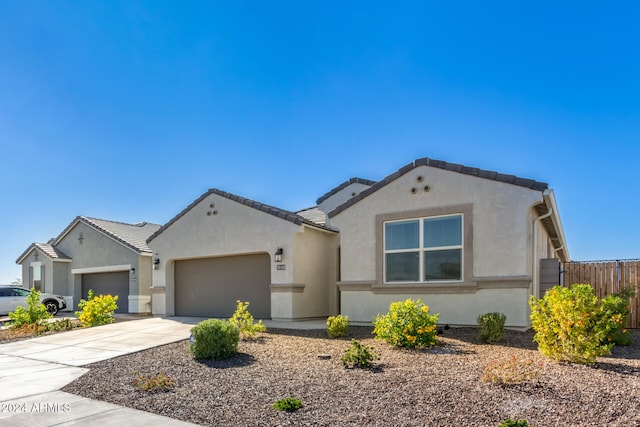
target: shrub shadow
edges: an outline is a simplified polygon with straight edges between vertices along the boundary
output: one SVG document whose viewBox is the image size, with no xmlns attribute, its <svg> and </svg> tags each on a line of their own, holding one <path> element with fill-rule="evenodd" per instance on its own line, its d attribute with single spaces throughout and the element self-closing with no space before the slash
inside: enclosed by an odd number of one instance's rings
<svg viewBox="0 0 640 427">
<path fill-rule="evenodd" d="M 611 362 L 597 362 L 591 367 L 594 369 L 603 370 L 609 372 L 616 373 L 621 375 L 626 376 L 640 377 L 640 367 L 635 366 L 631 366 L 626 364 Z"/>
<path fill-rule="evenodd" d="M 217 360 L 207 359 L 195 359 L 196 362 L 200 364 L 211 368 L 220 369 L 240 368 L 252 365 L 256 361 L 255 357 L 249 354 L 245 353 L 237 353 L 236 355 L 230 358 Z"/>
</svg>

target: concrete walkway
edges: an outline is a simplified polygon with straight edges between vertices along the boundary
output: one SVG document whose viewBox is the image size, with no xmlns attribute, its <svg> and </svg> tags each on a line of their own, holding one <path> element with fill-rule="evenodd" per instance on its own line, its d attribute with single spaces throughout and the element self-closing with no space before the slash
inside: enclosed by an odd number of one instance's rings
<svg viewBox="0 0 640 427">
<path fill-rule="evenodd" d="M 58 390 L 89 371 L 84 365 L 183 340 L 189 337 L 191 328 L 204 318 L 176 317 L 165 318 L 157 317 L 146 317 L 138 320 L 129 320 L 92 328 L 81 329 L 4 344 L 0 344 L 0 425 L 23 426 L 80 426 L 93 425 L 116 426 L 128 425 L 143 426 L 194 426 L 192 424 L 161 416 L 67 393 Z M 305 329 L 326 329 L 324 320 L 300 322 L 283 322 L 263 321 L 268 328 Z"/>
</svg>

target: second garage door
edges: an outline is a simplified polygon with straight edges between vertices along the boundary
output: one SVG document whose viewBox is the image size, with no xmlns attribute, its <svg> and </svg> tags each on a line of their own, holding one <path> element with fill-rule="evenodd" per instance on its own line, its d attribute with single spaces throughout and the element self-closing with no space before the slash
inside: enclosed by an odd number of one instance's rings
<svg viewBox="0 0 640 427">
<path fill-rule="evenodd" d="M 249 310 L 256 319 L 265 319 L 270 318 L 270 258 L 268 254 L 253 254 L 240 256 L 199 259 L 176 261 L 175 266 L 175 313 L 179 316 L 215 317 L 224 318 L 229 317 L 234 313 L 237 300 L 250 302 Z"/>
<path fill-rule="evenodd" d="M 116 313 L 128 313 L 129 279 L 129 271 L 120 271 L 118 272 L 95 273 L 82 275 L 82 298 L 86 299 L 89 289 L 93 290 L 94 294 L 97 296 L 101 294 L 105 295 L 109 294 L 113 296 L 118 295 L 117 308 Z"/>
</svg>

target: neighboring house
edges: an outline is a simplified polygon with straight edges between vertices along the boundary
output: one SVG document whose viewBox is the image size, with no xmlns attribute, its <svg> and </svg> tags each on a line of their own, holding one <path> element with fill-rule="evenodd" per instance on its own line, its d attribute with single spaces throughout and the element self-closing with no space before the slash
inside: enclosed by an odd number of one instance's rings
<svg viewBox="0 0 640 427">
<path fill-rule="evenodd" d="M 413 162 L 378 182 L 354 177 L 318 199 L 318 206 L 293 213 L 214 189 L 209 190 L 150 237 L 147 242 L 154 254 L 152 305 L 154 314 L 223 317 L 231 315 L 238 299 L 252 303 L 249 308 L 256 318 L 271 318 L 275 320 L 297 320 L 322 317 L 340 312 L 356 323 L 370 323 L 378 313 L 386 313 L 390 302 L 409 298 L 420 298 L 440 315 L 440 322 L 453 325 L 472 325 L 479 314 L 497 310 L 507 315 L 507 326 L 527 328 L 530 324 L 528 297 L 540 294 L 540 259 L 556 258 L 566 262 L 569 256 L 553 192 L 544 183 L 426 158 Z"/>
<path fill-rule="evenodd" d="M 46 243 L 34 243 L 15 261 L 22 266 L 22 281 L 25 287 L 35 287 L 43 292 L 62 295 L 67 303 L 67 310 L 74 311 L 80 298 L 86 298 L 89 288 L 97 295 L 102 294 L 118 295 L 118 313 L 136 313 L 151 312 L 150 296 L 152 261 L 151 252 L 145 240 L 161 227 L 160 225 L 145 223 L 130 224 L 80 216 L 68 225 L 59 236 Z"/>
</svg>

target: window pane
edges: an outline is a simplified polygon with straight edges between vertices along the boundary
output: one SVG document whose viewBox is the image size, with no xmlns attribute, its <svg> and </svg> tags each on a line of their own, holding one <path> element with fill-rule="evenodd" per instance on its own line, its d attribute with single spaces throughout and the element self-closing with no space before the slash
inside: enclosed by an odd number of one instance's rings
<svg viewBox="0 0 640 427">
<path fill-rule="evenodd" d="M 455 216 L 453 217 L 448 217 L 428 219 L 424 219 L 424 247 L 428 248 L 432 247 L 453 246 L 462 244 L 462 216 Z"/>
<path fill-rule="evenodd" d="M 398 253 L 386 254 L 386 282 L 417 282 L 419 279 L 419 252 L 407 252 L 405 253 Z"/>
<path fill-rule="evenodd" d="M 389 223 L 385 223 L 385 250 L 404 249 L 411 249 L 419 247 L 419 224 L 418 220 L 413 220 L 411 221 L 406 221 Z"/>
<path fill-rule="evenodd" d="M 461 280 L 461 249 L 454 249 L 452 250 L 444 250 L 428 251 L 424 253 L 425 271 L 425 281 L 444 280 Z"/>
</svg>

